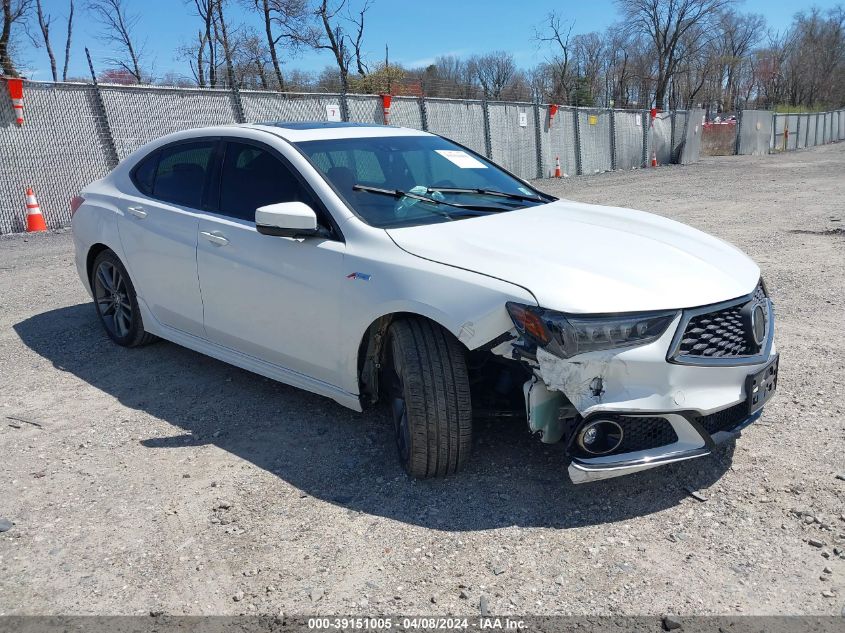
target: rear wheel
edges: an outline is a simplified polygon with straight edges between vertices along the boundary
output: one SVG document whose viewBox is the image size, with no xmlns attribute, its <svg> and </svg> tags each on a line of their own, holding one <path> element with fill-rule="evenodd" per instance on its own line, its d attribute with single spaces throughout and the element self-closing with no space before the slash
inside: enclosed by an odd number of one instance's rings
<svg viewBox="0 0 845 633">
<path fill-rule="evenodd" d="M 385 384 L 393 421 L 400 460 L 407 473 L 418 478 L 440 477 L 454 473 L 461 468 L 470 453 L 472 438 L 472 414 L 469 382 L 464 349 L 453 335 L 436 324 L 423 318 L 409 318 L 396 321 L 390 326 L 388 355 L 385 371 Z"/>
<path fill-rule="evenodd" d="M 91 284 L 97 313 L 104 328 L 111 339 L 121 346 L 134 347 L 147 344 L 155 340 L 155 336 L 147 333 L 144 329 L 134 287 L 125 268 L 113 251 L 105 250 L 97 256 L 92 267 Z"/>
</svg>

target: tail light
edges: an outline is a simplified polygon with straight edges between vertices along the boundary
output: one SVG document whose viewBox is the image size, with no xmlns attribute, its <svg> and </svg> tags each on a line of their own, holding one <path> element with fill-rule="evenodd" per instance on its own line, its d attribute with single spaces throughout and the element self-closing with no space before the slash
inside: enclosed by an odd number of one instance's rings
<svg viewBox="0 0 845 633">
<path fill-rule="evenodd" d="M 84 201 L 84 197 L 76 195 L 71 199 L 70 203 L 71 219 L 75 213 Z"/>
</svg>

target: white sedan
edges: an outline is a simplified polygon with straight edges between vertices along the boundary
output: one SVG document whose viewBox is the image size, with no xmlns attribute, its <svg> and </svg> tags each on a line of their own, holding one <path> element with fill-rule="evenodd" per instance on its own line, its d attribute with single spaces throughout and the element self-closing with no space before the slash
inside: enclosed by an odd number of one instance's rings
<svg viewBox="0 0 845 633">
<path fill-rule="evenodd" d="M 569 475 L 575 483 L 611 477 L 706 454 L 758 417 L 776 388 L 777 372 L 772 304 L 755 263 L 731 245 L 677 222 L 642 212 L 556 200 L 466 148 L 441 137 L 416 130 L 368 125 L 320 123 L 268 123 L 195 129 L 166 136 L 140 148 L 103 179 L 90 184 L 72 202 L 76 265 L 108 335 L 119 345 L 133 347 L 163 338 L 261 375 L 329 397 L 358 412 L 381 400 L 391 408 L 400 461 L 409 474 L 419 477 L 443 476 L 457 471 L 470 455 L 473 416 L 522 417 L 542 442 L 563 442 L 570 458 Z"/>
</svg>

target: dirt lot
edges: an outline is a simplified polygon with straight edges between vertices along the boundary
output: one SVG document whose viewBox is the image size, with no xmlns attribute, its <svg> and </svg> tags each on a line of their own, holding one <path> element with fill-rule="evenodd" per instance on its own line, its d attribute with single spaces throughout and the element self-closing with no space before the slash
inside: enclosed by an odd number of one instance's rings
<svg viewBox="0 0 845 633">
<path fill-rule="evenodd" d="M 577 487 L 568 482 L 562 449 L 539 444 L 521 425 L 487 424 L 478 429 L 473 457 L 465 473 L 444 481 L 412 482 L 401 473 L 386 415 L 359 415 L 319 397 L 277 384 L 165 342 L 134 351 L 109 344 L 73 270 L 70 234 L 0 238 L 0 516 L 15 524 L 0 536 L 0 614 L 289 613 L 446 613 L 477 614 L 483 596 L 494 613 L 583 614 L 840 614 L 845 598 L 845 432 L 842 328 L 845 321 L 845 144 L 776 156 L 709 158 L 695 166 L 617 173 L 543 184 L 550 191 L 573 199 L 642 208 L 679 219 L 731 241 L 758 260 L 776 303 L 781 364 L 780 393 L 759 422 L 719 455 L 616 480 Z"/>
</svg>

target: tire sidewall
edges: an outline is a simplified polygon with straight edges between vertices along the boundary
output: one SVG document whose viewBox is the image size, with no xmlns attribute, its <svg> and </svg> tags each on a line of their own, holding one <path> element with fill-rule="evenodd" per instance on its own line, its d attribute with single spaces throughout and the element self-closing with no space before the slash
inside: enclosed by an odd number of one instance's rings
<svg viewBox="0 0 845 633">
<path fill-rule="evenodd" d="M 394 439 L 400 461 L 404 470 L 410 474 L 412 470 L 411 463 L 413 435 L 410 430 L 409 421 L 406 425 L 406 428 L 401 431 L 397 423 L 393 418 L 391 409 L 391 419 L 394 425 Z M 395 372 L 401 381 L 402 385 L 402 396 L 404 400 L 406 409 L 408 405 L 408 390 L 407 377 L 403 375 L 405 369 L 405 365 L 399 345 L 397 345 L 396 338 L 392 329 L 391 329 L 388 341 L 389 365 L 388 369 Z M 404 431 L 404 440 L 405 450 L 403 451 L 399 433 Z M 390 407 L 393 402 L 388 402 Z M 390 393 L 389 398 L 393 396 Z"/>
</svg>

